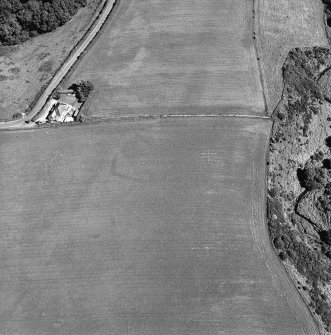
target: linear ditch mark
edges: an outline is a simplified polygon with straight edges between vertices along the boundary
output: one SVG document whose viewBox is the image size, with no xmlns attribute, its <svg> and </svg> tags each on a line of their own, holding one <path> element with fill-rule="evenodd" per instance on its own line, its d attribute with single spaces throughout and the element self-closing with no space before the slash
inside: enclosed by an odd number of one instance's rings
<svg viewBox="0 0 331 335">
<path fill-rule="evenodd" d="M 263 116 L 244 114 L 174 114 L 152 115 L 146 114 L 148 115 L 134 115 L 112 116 L 106 118 L 104 117 L 100 118 L 96 117 L 89 119 L 83 124 L 77 122 L 63 123 L 57 123 L 49 124 L 47 123 L 39 125 L 31 126 L 31 124 L 27 125 L 22 125 L 15 127 L 0 127 L 0 131 L 17 131 L 39 129 L 48 128 L 69 127 L 89 125 L 99 124 L 108 122 L 139 121 L 155 120 L 159 119 L 180 118 L 232 118 L 255 119 L 259 119 L 272 120 L 272 118 L 268 116 Z"/>
<path fill-rule="evenodd" d="M 97 118 L 97 117 L 89 119 L 87 122 L 89 124 L 94 123 L 98 123 L 116 121 L 128 121 L 149 120 L 153 120 L 171 118 L 238 118 L 259 119 L 263 119 L 272 120 L 271 117 L 263 115 L 262 116 L 246 114 L 169 114 L 153 115 L 148 114 L 144 115 L 129 115 L 115 116 L 103 117 Z"/>
<path fill-rule="evenodd" d="M 272 119 L 268 116 L 262 116 L 246 114 L 174 114 L 175 115 L 171 114 L 167 115 L 161 115 L 160 118 L 180 117 L 227 117 L 246 118 L 267 119 Z"/>
</svg>

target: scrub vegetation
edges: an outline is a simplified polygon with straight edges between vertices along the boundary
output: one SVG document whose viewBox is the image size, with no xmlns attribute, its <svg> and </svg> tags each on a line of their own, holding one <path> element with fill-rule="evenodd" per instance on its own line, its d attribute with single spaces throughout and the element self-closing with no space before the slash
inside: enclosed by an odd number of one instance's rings
<svg viewBox="0 0 331 335">
<path fill-rule="evenodd" d="M 284 91 L 282 100 L 274 114 L 274 125 L 270 143 L 269 169 L 268 186 L 269 191 L 268 202 L 268 224 L 271 238 L 280 258 L 291 273 L 290 263 L 294 266 L 299 275 L 292 274 L 302 294 L 324 333 L 331 332 L 331 297 L 329 285 L 331 278 L 331 167 L 330 115 L 331 109 L 327 99 L 327 94 L 331 82 L 325 80 L 331 65 L 331 51 L 327 48 L 315 47 L 302 49 L 297 48 L 289 52 L 283 67 Z"/>
</svg>

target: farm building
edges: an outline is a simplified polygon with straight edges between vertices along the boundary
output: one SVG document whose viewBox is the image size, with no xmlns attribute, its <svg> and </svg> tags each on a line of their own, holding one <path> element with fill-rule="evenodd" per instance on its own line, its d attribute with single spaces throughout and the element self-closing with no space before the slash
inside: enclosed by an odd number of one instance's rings
<svg viewBox="0 0 331 335">
<path fill-rule="evenodd" d="M 51 121 L 62 122 L 70 122 L 74 121 L 74 119 L 78 114 L 80 105 L 77 100 L 74 94 L 61 94 L 60 98 L 58 100 L 54 99 L 52 99 L 52 101 L 47 118 L 47 120 Z"/>
<path fill-rule="evenodd" d="M 49 121 L 66 122 L 73 121 L 73 114 L 76 110 L 71 106 L 63 103 L 57 102 L 52 108 L 47 118 Z"/>
</svg>

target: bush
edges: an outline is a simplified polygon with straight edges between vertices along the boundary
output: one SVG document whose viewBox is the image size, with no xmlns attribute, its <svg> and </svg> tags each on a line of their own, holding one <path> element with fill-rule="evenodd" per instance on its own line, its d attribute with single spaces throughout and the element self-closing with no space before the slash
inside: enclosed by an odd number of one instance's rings
<svg viewBox="0 0 331 335">
<path fill-rule="evenodd" d="M 279 254 L 279 258 L 283 261 L 285 261 L 287 258 L 286 252 L 285 254 L 282 250 Z"/>
<path fill-rule="evenodd" d="M 84 114 L 80 114 L 78 118 L 78 121 L 81 123 L 85 123 L 86 119 L 86 116 Z"/>
<path fill-rule="evenodd" d="M 324 153 L 321 151 L 317 151 L 319 152 L 315 152 L 311 157 L 311 161 L 312 160 L 318 161 L 317 162 L 322 160 L 324 156 Z"/>
<path fill-rule="evenodd" d="M 53 68 L 53 60 L 48 60 L 41 64 L 41 65 L 38 69 L 39 72 L 51 73 L 51 72 Z"/>
<path fill-rule="evenodd" d="M 70 88 L 71 89 L 74 91 L 79 102 L 85 102 L 92 91 L 93 93 L 94 87 L 94 86 L 92 82 L 83 80 L 79 82 L 72 85 Z"/>
<path fill-rule="evenodd" d="M 274 239 L 273 243 L 276 248 L 279 249 L 284 250 L 285 248 L 285 247 L 284 243 L 282 239 L 282 235 L 278 236 L 278 237 Z"/>
<path fill-rule="evenodd" d="M 298 169 L 297 172 L 297 176 L 301 186 L 302 187 L 309 191 L 316 189 L 321 189 L 325 187 L 328 181 L 328 177 L 329 177 L 326 169 L 318 167 L 316 167 L 310 162 L 308 162 L 304 168 L 305 169 Z"/>
<path fill-rule="evenodd" d="M 20 119 L 22 116 L 22 114 L 20 113 L 15 113 L 12 117 L 12 119 Z"/>
<path fill-rule="evenodd" d="M 277 195 L 277 190 L 274 188 L 273 188 L 268 191 L 268 192 L 271 198 L 275 198 Z"/>
<path fill-rule="evenodd" d="M 281 202 L 276 198 L 269 198 L 268 200 L 267 207 L 268 217 L 271 219 L 276 220 L 280 222 L 284 222 L 285 220 L 283 206 Z M 272 219 L 275 218 L 277 219 Z"/>
</svg>

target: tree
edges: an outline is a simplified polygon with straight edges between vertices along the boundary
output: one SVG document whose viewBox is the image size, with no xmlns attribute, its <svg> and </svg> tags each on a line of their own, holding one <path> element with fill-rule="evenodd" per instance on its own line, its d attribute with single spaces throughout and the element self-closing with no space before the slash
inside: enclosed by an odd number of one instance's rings
<svg viewBox="0 0 331 335">
<path fill-rule="evenodd" d="M 300 184 L 304 188 L 309 191 L 317 189 L 323 189 L 326 185 L 328 181 L 328 170 L 324 168 L 319 167 L 315 167 L 311 162 L 308 162 L 304 168 L 305 169 L 298 169 L 297 174 Z"/>
<path fill-rule="evenodd" d="M 79 82 L 72 85 L 70 88 L 73 89 L 79 102 L 85 102 L 92 91 L 93 93 L 94 87 L 94 86 L 92 82 L 83 80 Z"/>
<path fill-rule="evenodd" d="M 86 119 L 86 116 L 85 115 L 81 113 L 79 116 L 78 120 L 76 121 L 79 121 L 81 123 L 85 123 Z"/>
<path fill-rule="evenodd" d="M 22 118 L 22 114 L 20 113 L 15 113 L 12 117 L 12 119 L 18 119 Z"/>
<path fill-rule="evenodd" d="M 330 149 L 331 147 L 331 136 L 330 136 L 325 139 L 325 143 Z"/>
<path fill-rule="evenodd" d="M 331 246 L 331 229 L 327 230 L 324 230 L 319 233 L 321 240 L 328 245 Z"/>
</svg>

